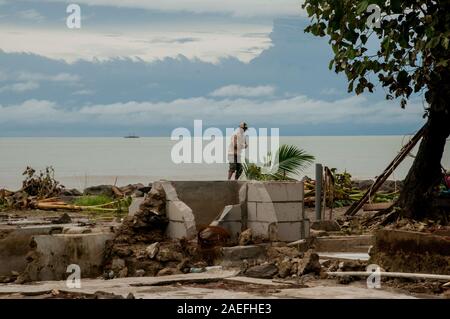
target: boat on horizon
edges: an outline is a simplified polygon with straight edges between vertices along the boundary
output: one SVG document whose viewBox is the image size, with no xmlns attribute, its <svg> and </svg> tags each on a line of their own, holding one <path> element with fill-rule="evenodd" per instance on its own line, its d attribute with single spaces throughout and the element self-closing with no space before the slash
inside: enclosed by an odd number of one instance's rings
<svg viewBox="0 0 450 319">
<path fill-rule="evenodd" d="M 130 139 L 141 138 L 139 136 L 132 134 L 134 135 L 129 135 L 123 137 L 126 138 Z"/>
</svg>

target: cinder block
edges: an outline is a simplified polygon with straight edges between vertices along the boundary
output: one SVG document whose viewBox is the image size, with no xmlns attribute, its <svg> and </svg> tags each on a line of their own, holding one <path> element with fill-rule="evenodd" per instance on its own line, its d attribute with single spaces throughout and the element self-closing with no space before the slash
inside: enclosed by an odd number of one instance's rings
<svg viewBox="0 0 450 319">
<path fill-rule="evenodd" d="M 191 209 L 184 202 L 178 200 L 174 201 L 170 201 L 166 202 L 166 214 L 170 221 L 178 221 L 182 222 L 182 221 L 191 219 L 193 220 L 195 219 Z"/>
<path fill-rule="evenodd" d="M 268 238 L 269 227 L 269 223 L 268 222 L 248 221 L 248 228 L 252 229 L 252 232 L 254 236 L 263 236 L 264 238 Z"/>
<path fill-rule="evenodd" d="M 255 202 L 248 202 L 247 205 L 248 221 L 258 221 L 257 214 L 257 203 Z"/>
<path fill-rule="evenodd" d="M 297 201 L 303 201 L 303 182 L 252 182 L 248 184 L 248 201 L 265 202 L 274 202 Z"/>
<path fill-rule="evenodd" d="M 246 202 L 247 200 L 247 190 L 248 188 L 247 184 L 243 184 L 240 188 L 239 191 L 239 202 L 242 203 Z"/>
<path fill-rule="evenodd" d="M 177 192 L 175 188 L 170 182 L 166 181 L 161 181 L 156 183 L 160 183 L 162 187 L 164 190 L 167 202 L 168 201 L 177 201 L 179 200 Z"/>
<path fill-rule="evenodd" d="M 286 221 L 300 221 L 301 219 L 303 206 L 301 202 L 288 202 L 284 203 L 257 203 L 257 208 L 258 220 L 283 222 Z"/>
</svg>

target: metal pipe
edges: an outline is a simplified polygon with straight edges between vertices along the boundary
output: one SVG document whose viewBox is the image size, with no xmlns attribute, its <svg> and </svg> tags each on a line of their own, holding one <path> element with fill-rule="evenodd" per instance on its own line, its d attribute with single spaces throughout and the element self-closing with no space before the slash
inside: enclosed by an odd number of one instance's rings
<svg viewBox="0 0 450 319">
<path fill-rule="evenodd" d="M 341 277 L 350 276 L 359 276 L 363 277 L 373 275 L 371 274 L 376 274 L 382 277 L 391 277 L 404 278 L 427 279 L 442 280 L 446 281 L 450 281 L 450 275 L 429 274 L 415 273 L 388 272 L 375 272 L 353 271 L 347 272 L 327 272 L 328 275 L 333 276 Z"/>
</svg>

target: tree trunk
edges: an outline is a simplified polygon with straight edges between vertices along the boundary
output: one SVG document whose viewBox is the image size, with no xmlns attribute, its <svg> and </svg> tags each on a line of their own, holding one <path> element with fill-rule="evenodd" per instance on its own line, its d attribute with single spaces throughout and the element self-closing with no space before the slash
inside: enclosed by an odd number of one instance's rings
<svg viewBox="0 0 450 319">
<path fill-rule="evenodd" d="M 404 185 L 397 204 L 401 209 L 400 216 L 416 219 L 422 219 L 428 216 L 432 213 L 432 201 L 436 194 L 436 188 L 439 184 L 442 178 L 441 161 L 445 146 L 446 140 L 450 133 L 450 115 L 445 110 L 438 112 L 431 111 L 429 117 L 427 124 L 417 155 L 411 168 L 405 180 Z"/>
</svg>

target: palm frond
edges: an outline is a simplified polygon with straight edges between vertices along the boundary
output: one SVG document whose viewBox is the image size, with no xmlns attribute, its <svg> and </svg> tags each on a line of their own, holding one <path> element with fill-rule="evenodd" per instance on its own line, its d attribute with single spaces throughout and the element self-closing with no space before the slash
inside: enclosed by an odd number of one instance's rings
<svg viewBox="0 0 450 319">
<path fill-rule="evenodd" d="M 314 162 L 315 157 L 307 153 L 303 150 L 294 145 L 282 145 L 275 154 L 275 157 L 269 152 L 266 157 L 265 163 L 263 166 L 265 170 L 269 170 L 269 173 L 264 173 L 260 167 L 247 161 L 244 165 L 244 172 L 247 179 L 252 180 L 293 180 L 305 169 Z"/>
</svg>

